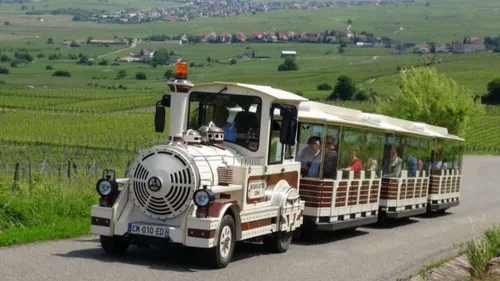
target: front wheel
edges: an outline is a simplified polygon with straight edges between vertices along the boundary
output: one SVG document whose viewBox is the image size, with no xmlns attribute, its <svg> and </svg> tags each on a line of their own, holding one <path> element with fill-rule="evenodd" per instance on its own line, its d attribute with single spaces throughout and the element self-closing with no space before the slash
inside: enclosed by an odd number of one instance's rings
<svg viewBox="0 0 500 281">
<path fill-rule="evenodd" d="M 293 237 L 293 233 L 292 231 L 286 232 L 280 231 L 264 238 L 263 242 L 265 247 L 270 251 L 274 253 L 283 253 L 287 251 L 291 243 Z"/>
<path fill-rule="evenodd" d="M 231 260 L 234 252 L 236 234 L 235 229 L 235 223 L 233 218 L 229 215 L 225 215 L 223 218 L 219 227 L 217 245 L 209 250 L 209 255 L 208 260 L 211 267 L 219 269 L 221 268 L 225 268 Z"/>
<path fill-rule="evenodd" d="M 129 243 L 122 238 L 118 236 L 105 236 L 101 235 L 100 238 L 100 242 L 102 247 L 105 252 L 111 255 L 123 254 L 128 248 L 129 247 Z"/>
</svg>

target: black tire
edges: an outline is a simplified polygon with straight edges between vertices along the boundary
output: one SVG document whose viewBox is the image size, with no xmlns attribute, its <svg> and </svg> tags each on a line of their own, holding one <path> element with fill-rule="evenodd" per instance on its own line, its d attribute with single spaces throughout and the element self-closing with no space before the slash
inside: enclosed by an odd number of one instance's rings
<svg viewBox="0 0 500 281">
<path fill-rule="evenodd" d="M 235 223 L 233 217 L 229 215 L 225 215 L 221 221 L 218 232 L 217 243 L 215 247 L 208 249 L 208 258 L 209 266 L 213 268 L 219 269 L 224 268 L 228 265 L 232 258 L 234 252 L 236 236 L 236 230 Z"/>
<path fill-rule="evenodd" d="M 441 209 L 437 210 L 437 213 L 440 214 L 445 214 L 448 209 L 448 208 L 444 209 Z"/>
<path fill-rule="evenodd" d="M 283 253 L 287 251 L 288 250 L 292 240 L 293 236 L 293 232 L 285 232 L 281 231 L 270 235 L 265 237 L 263 241 L 265 248 L 269 251 L 273 253 Z"/>
<path fill-rule="evenodd" d="M 302 241 L 309 242 L 314 242 L 318 241 L 319 236 L 319 232 L 315 224 L 311 222 L 304 220 L 304 222 L 300 228 L 301 233 L 300 236 Z"/>
<path fill-rule="evenodd" d="M 122 238 L 118 236 L 105 236 L 101 235 L 100 238 L 100 242 L 103 249 L 107 254 L 114 255 L 123 254 L 128 248 L 130 244 L 125 240 Z"/>
</svg>

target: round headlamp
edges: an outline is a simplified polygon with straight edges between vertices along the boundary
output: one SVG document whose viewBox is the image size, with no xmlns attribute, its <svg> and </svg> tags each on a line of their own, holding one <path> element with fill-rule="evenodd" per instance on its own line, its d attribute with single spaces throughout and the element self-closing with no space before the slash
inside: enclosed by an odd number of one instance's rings
<svg viewBox="0 0 500 281">
<path fill-rule="evenodd" d="M 102 196 L 108 196 L 112 193 L 114 189 L 114 185 L 110 180 L 106 179 L 102 179 L 100 180 L 99 180 L 96 186 L 97 192 Z"/>
<path fill-rule="evenodd" d="M 193 200 L 195 204 L 199 207 L 206 207 L 212 203 L 215 199 L 215 195 L 211 190 L 207 189 L 198 189 L 193 195 Z"/>
</svg>

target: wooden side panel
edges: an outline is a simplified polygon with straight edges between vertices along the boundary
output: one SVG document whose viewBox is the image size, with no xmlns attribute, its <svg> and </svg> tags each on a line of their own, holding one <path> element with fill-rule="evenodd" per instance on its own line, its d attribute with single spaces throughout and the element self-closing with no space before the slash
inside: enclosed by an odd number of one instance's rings
<svg viewBox="0 0 500 281">
<path fill-rule="evenodd" d="M 407 194 L 406 192 L 407 186 L 407 179 L 401 179 L 401 181 L 400 194 L 399 199 L 406 199 L 407 197 L 406 198 Z"/>
<path fill-rule="evenodd" d="M 378 196 L 379 198 L 378 192 L 380 181 L 381 180 L 375 180 L 372 183 L 371 187 L 370 185 L 370 203 L 374 203 L 378 202 Z"/>
<path fill-rule="evenodd" d="M 429 189 L 429 193 L 432 194 L 439 194 L 439 183 L 440 177 L 438 176 L 431 176 L 431 179 Z"/>
<path fill-rule="evenodd" d="M 359 204 L 366 204 L 369 202 L 368 193 L 369 195 L 370 183 L 369 181 L 363 181 L 361 184 L 360 196 L 359 200 Z"/>
<path fill-rule="evenodd" d="M 382 184 L 380 198 L 383 199 L 395 200 L 397 199 L 398 185 L 398 180 L 396 179 L 386 178 L 382 178 Z"/>
<path fill-rule="evenodd" d="M 406 191 L 407 197 L 405 198 L 414 198 L 414 195 L 416 195 L 415 186 L 416 180 L 412 178 L 407 180 L 407 187 Z"/>
<path fill-rule="evenodd" d="M 346 206 L 347 188 L 347 182 L 343 181 L 345 182 L 340 182 L 335 195 L 335 207 L 342 207 Z"/>
<path fill-rule="evenodd" d="M 352 181 L 349 189 L 348 196 L 348 206 L 357 205 L 358 195 L 358 194 L 360 187 L 360 181 L 355 180 L 357 181 Z"/>
</svg>

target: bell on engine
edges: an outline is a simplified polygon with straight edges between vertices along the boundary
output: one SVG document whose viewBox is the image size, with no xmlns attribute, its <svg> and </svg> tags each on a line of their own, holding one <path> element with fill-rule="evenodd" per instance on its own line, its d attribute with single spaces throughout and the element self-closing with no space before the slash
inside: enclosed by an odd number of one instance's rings
<svg viewBox="0 0 500 281">
<path fill-rule="evenodd" d="M 198 134 L 199 132 L 201 138 L 201 142 L 205 144 L 209 144 L 224 148 L 224 143 L 223 145 L 224 137 L 224 131 L 223 129 L 216 126 L 214 122 L 210 122 L 207 126 L 202 126 L 202 127 L 198 129 Z"/>
</svg>

